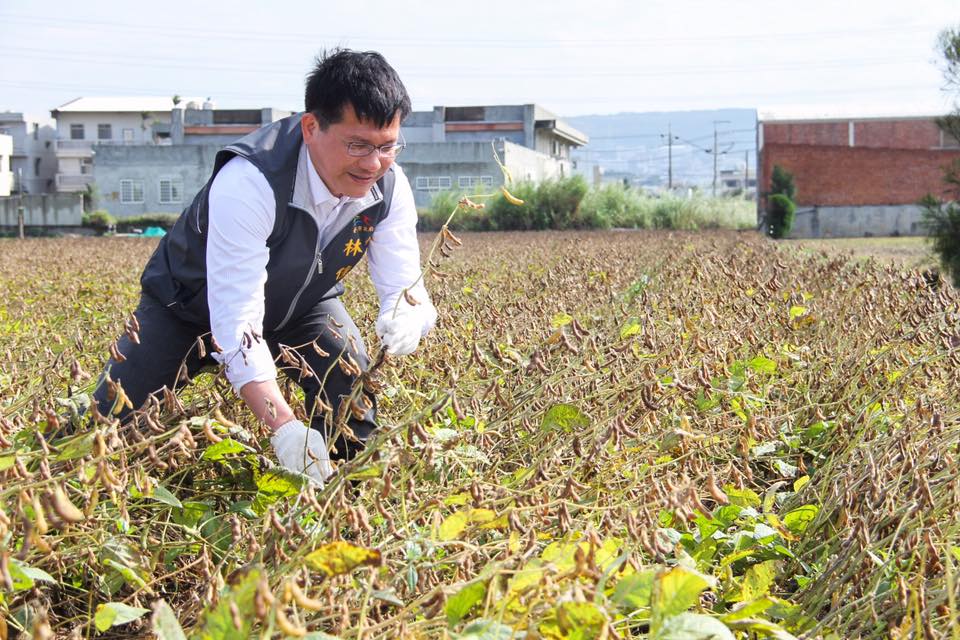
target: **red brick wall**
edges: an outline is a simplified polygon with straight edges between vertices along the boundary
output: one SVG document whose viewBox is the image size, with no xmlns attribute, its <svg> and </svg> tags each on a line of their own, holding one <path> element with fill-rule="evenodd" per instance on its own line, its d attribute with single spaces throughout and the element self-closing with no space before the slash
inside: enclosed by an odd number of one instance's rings
<svg viewBox="0 0 960 640">
<path fill-rule="evenodd" d="M 941 139 L 939 128 L 933 120 L 919 119 L 909 120 L 854 120 L 854 146 L 874 148 L 922 149 L 939 148 Z M 837 146 L 849 147 L 849 120 L 831 122 L 763 122 L 764 144 L 787 144 Z"/>
<path fill-rule="evenodd" d="M 943 195 L 943 167 L 960 156 L 960 150 L 881 149 L 860 147 L 771 144 L 767 136 L 765 123 L 765 143 L 761 152 L 760 191 L 768 191 L 773 165 L 779 165 L 793 174 L 797 190 L 797 203 L 801 206 L 841 206 L 914 204 L 927 193 Z"/>
</svg>

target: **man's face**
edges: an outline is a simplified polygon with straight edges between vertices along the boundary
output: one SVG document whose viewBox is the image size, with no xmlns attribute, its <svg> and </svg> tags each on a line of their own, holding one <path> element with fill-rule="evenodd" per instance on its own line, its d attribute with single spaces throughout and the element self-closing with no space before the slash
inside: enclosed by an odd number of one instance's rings
<svg viewBox="0 0 960 640">
<path fill-rule="evenodd" d="M 303 114 L 301 122 L 304 142 L 307 146 L 310 158 L 321 179 L 333 195 L 340 197 L 344 195 L 357 198 L 365 196 L 377 180 L 383 176 L 395 159 L 382 157 L 376 148 L 369 156 L 357 157 L 348 155 L 347 146 L 350 142 L 370 144 L 378 147 L 398 142 L 400 128 L 400 117 L 398 113 L 384 128 L 378 128 L 371 120 L 359 120 L 351 103 L 344 104 L 341 121 L 330 125 L 323 131 L 315 116 L 309 113 Z"/>
</svg>

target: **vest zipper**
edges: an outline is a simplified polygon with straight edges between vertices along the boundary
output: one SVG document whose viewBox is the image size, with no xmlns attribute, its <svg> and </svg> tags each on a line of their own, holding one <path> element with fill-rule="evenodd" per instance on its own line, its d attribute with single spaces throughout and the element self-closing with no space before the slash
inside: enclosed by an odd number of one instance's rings
<svg viewBox="0 0 960 640">
<path fill-rule="evenodd" d="M 323 274 L 322 253 L 322 248 L 320 245 L 322 239 L 320 231 L 318 226 L 317 231 L 317 242 L 313 261 L 303 284 L 294 297 L 286 314 L 283 319 L 277 326 L 275 330 L 278 331 L 284 328 L 291 318 L 299 301 L 300 298 L 311 282 L 315 272 L 319 275 Z M 330 238 L 337 236 L 351 219 L 374 207 L 381 202 L 378 200 L 368 206 L 361 209 L 346 218 L 346 224 L 340 226 Z M 305 210 L 290 203 L 287 206 L 302 212 L 312 220 L 314 218 Z M 316 263 L 316 269 L 312 265 Z"/>
</svg>

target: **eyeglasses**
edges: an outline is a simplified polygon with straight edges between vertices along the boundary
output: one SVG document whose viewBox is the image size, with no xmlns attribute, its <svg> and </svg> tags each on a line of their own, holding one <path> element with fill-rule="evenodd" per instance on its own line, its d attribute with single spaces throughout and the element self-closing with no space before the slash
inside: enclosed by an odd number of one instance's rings
<svg viewBox="0 0 960 640">
<path fill-rule="evenodd" d="M 373 153 L 376 149 L 381 157 L 390 158 L 396 158 L 405 147 L 405 142 L 402 137 L 395 143 L 377 146 L 368 143 L 352 142 L 345 142 L 348 155 L 355 157 L 366 157 Z"/>
</svg>

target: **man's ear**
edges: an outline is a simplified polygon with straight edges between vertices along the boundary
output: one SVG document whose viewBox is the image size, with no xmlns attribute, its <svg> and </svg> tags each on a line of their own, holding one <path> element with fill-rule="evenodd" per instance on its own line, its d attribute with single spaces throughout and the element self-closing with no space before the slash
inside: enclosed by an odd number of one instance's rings
<svg viewBox="0 0 960 640">
<path fill-rule="evenodd" d="M 301 127 L 303 138 L 306 140 L 312 140 L 320 130 L 320 126 L 315 116 L 309 112 L 305 112 L 301 118 Z"/>
</svg>

